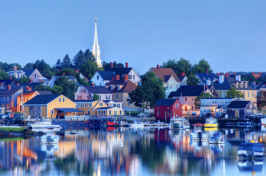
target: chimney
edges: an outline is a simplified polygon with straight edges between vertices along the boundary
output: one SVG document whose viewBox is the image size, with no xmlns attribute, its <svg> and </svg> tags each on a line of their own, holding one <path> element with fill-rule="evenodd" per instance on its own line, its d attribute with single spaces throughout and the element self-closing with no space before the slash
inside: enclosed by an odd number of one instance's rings
<svg viewBox="0 0 266 176">
<path fill-rule="evenodd" d="M 112 82 L 114 80 L 114 76 L 112 76 Z"/>
<path fill-rule="evenodd" d="M 85 77 L 86 82 L 88 82 L 88 78 Z"/>
<path fill-rule="evenodd" d="M 32 81 L 33 80 L 29 79 L 29 83 L 32 83 Z"/>
<path fill-rule="evenodd" d="M 207 70 L 207 75 L 208 73 L 208 68 Z"/>
<path fill-rule="evenodd" d="M 14 66 L 14 71 L 17 71 L 17 66 Z"/>
<path fill-rule="evenodd" d="M 126 62 L 125 65 L 126 68 L 128 68 L 128 62 Z"/>
<path fill-rule="evenodd" d="M 228 72 L 227 74 L 226 72 L 226 78 L 230 77 L 229 76 Z"/>
<path fill-rule="evenodd" d="M 0 86 L 4 86 L 4 83 L 2 82 L 1 81 Z"/>
<path fill-rule="evenodd" d="M 220 84 L 224 82 L 224 75 L 219 75 L 219 82 Z"/>
<path fill-rule="evenodd" d="M 234 75 L 236 75 L 235 71 L 233 74 Z"/>
<path fill-rule="evenodd" d="M 235 78 L 236 80 L 241 82 L 241 75 L 236 75 Z"/>
<path fill-rule="evenodd" d="M 254 72 L 252 72 L 252 75 L 255 76 Z"/>
<path fill-rule="evenodd" d="M 185 76 L 185 72 L 181 72 L 181 77 Z"/>
<path fill-rule="evenodd" d="M 237 81 L 236 86 L 237 89 L 239 87 L 239 83 Z"/>
<path fill-rule="evenodd" d="M 75 70 L 76 73 L 79 73 L 79 70 Z"/>
<path fill-rule="evenodd" d="M 10 80 L 12 80 L 12 76 L 10 76 Z"/>
<path fill-rule="evenodd" d="M 120 80 L 120 75 L 115 75 L 115 80 Z"/>
<path fill-rule="evenodd" d="M 112 69 L 113 67 L 113 63 L 111 61 L 110 66 Z"/>
<path fill-rule="evenodd" d="M 248 82 L 245 82 L 245 88 L 249 87 L 248 86 Z"/>
<path fill-rule="evenodd" d="M 62 75 L 65 76 L 65 72 L 64 71 Z"/>
<path fill-rule="evenodd" d="M 7 90 L 11 90 L 11 85 L 7 85 Z"/>
<path fill-rule="evenodd" d="M 95 83 L 92 83 L 93 88 L 95 85 Z"/>
<path fill-rule="evenodd" d="M 16 83 L 17 86 L 20 86 L 20 83 Z"/>
<path fill-rule="evenodd" d="M 128 81 L 128 75 L 124 75 L 123 79 L 123 83 L 124 83 Z"/>
<path fill-rule="evenodd" d="M 262 76 L 262 72 L 259 72 L 259 76 L 261 77 Z M 1 67 L 0 69 L 1 71 Z"/>
<path fill-rule="evenodd" d="M 159 70 L 159 65 L 157 65 L 157 70 Z"/>
<path fill-rule="evenodd" d="M 27 91 L 32 91 L 32 88 L 28 86 L 27 87 Z"/>
</svg>

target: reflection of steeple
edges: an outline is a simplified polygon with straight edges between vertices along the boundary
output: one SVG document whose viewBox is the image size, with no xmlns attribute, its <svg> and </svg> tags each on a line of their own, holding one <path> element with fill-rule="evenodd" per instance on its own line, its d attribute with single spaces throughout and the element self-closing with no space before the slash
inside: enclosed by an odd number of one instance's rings
<svg viewBox="0 0 266 176">
<path fill-rule="evenodd" d="M 96 62 L 100 68 L 101 66 L 102 68 L 102 65 L 100 57 L 100 48 L 98 42 L 97 27 L 97 18 L 95 18 L 95 28 L 94 39 L 94 43 L 92 49 L 92 54 L 94 55 Z"/>
</svg>

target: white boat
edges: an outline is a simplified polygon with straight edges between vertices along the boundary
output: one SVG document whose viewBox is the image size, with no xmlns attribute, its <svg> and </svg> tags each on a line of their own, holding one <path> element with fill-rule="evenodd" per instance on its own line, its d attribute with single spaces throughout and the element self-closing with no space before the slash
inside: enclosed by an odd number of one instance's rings
<svg viewBox="0 0 266 176">
<path fill-rule="evenodd" d="M 215 133 L 211 136 L 209 138 L 209 143 L 214 144 L 224 144 L 224 136 L 225 135 L 221 134 L 221 132 L 217 132 Z"/>
<path fill-rule="evenodd" d="M 207 117 L 206 122 L 204 125 L 205 128 L 218 128 L 219 126 L 218 120 L 214 118 L 208 118 Z"/>
<path fill-rule="evenodd" d="M 204 131 L 202 131 L 202 128 L 203 124 L 197 123 L 195 124 L 194 125 L 193 123 L 194 129 L 190 134 L 190 140 L 200 141 L 204 141 L 208 140 L 208 134 Z"/>
<path fill-rule="evenodd" d="M 174 117 L 170 119 L 170 124 L 169 128 L 172 129 L 189 129 L 190 127 L 190 123 L 186 119 L 181 117 L 177 118 Z"/>
<path fill-rule="evenodd" d="M 31 128 L 52 128 L 50 129 L 57 128 L 61 128 L 60 125 L 52 125 L 52 123 L 51 119 L 45 118 L 43 118 L 39 121 L 33 122 L 26 124 Z"/>
<path fill-rule="evenodd" d="M 53 132 L 49 132 L 47 133 L 46 134 L 46 135 L 41 136 L 41 142 L 45 144 L 57 144 L 59 141 L 59 136 L 58 135 L 54 135 L 54 133 Z"/>
<path fill-rule="evenodd" d="M 144 128 L 144 124 L 145 123 L 141 122 L 134 121 L 133 123 L 129 123 L 128 126 L 132 128 Z"/>
<path fill-rule="evenodd" d="M 266 118 L 261 118 L 261 126 L 266 126 Z"/>
</svg>

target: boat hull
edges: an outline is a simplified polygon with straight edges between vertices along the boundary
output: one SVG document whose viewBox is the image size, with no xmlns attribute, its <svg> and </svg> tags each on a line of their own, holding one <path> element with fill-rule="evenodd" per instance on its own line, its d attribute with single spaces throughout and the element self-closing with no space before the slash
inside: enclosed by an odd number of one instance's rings
<svg viewBox="0 0 266 176">
<path fill-rule="evenodd" d="M 61 126 L 59 125 L 49 125 L 35 124 L 29 124 L 27 125 L 31 128 L 61 128 Z"/>
<path fill-rule="evenodd" d="M 204 128 L 218 128 L 219 125 L 217 124 L 204 124 Z"/>
</svg>

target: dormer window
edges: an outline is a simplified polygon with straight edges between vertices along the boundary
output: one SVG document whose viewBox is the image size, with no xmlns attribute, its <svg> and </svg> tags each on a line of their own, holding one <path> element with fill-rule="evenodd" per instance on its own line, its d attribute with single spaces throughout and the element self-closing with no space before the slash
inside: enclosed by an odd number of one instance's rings
<svg viewBox="0 0 266 176">
<path fill-rule="evenodd" d="M 117 90 L 120 90 L 120 86 L 118 84 L 117 86 Z"/>
<path fill-rule="evenodd" d="M 110 89 L 113 90 L 113 85 L 112 86 L 111 84 Z"/>
</svg>

